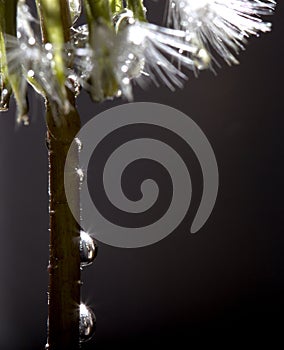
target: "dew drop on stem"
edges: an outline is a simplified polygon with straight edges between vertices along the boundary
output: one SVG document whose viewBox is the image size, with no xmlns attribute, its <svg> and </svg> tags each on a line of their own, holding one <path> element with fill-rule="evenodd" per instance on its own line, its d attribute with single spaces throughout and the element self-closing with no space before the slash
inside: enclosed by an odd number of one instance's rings
<svg viewBox="0 0 284 350">
<path fill-rule="evenodd" d="M 87 233 L 81 230 L 80 235 L 80 242 L 79 247 L 80 251 L 81 267 L 85 267 L 93 263 L 93 262 L 97 255 L 97 245 L 94 239 Z"/>
<path fill-rule="evenodd" d="M 81 303 L 80 305 L 80 309 L 79 328 L 80 342 L 84 342 L 89 340 L 94 336 L 96 325 L 96 318 L 94 312 L 88 307 L 85 304 Z"/>
</svg>

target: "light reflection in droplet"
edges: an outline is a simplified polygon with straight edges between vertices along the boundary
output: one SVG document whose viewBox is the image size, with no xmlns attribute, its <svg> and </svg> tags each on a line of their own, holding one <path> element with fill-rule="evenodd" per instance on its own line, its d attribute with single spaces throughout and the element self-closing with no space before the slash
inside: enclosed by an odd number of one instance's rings
<svg viewBox="0 0 284 350">
<path fill-rule="evenodd" d="M 85 267 L 89 265 L 93 262 L 97 255 L 97 246 L 95 240 L 87 233 L 81 230 L 80 235 L 80 245 L 79 247 L 80 251 L 81 267 Z"/>
<path fill-rule="evenodd" d="M 82 143 L 80 139 L 76 137 L 75 140 L 75 141 L 77 145 L 79 153 L 81 151 L 83 147 Z"/>
<path fill-rule="evenodd" d="M 89 307 L 82 303 L 80 305 L 80 311 L 79 328 L 80 342 L 84 342 L 89 340 L 94 336 L 96 325 L 96 318 L 94 313 Z"/>
<path fill-rule="evenodd" d="M 79 168 L 76 168 L 76 172 L 79 178 L 79 180 L 82 184 L 83 180 L 84 182 L 85 176 L 83 169 Z"/>
</svg>

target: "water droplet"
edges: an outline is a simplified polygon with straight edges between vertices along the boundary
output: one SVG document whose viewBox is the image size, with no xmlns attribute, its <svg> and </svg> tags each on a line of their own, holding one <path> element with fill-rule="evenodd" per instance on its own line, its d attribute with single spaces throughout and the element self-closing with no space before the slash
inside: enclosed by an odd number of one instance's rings
<svg viewBox="0 0 284 350">
<path fill-rule="evenodd" d="M 210 56 L 207 51 L 206 49 L 202 48 L 197 52 L 195 59 L 194 60 L 195 66 L 196 66 L 198 70 L 202 70 L 206 69 L 210 66 L 211 60 Z"/>
<path fill-rule="evenodd" d="M 79 168 L 76 168 L 76 172 L 79 178 L 79 180 L 82 184 L 83 180 L 84 182 L 85 176 L 83 169 Z"/>
<path fill-rule="evenodd" d="M 50 52 L 48 52 L 46 56 L 48 60 L 52 60 L 53 58 L 53 54 Z"/>
<path fill-rule="evenodd" d="M 122 91 L 120 90 L 118 90 L 116 96 L 118 98 L 122 96 Z"/>
<path fill-rule="evenodd" d="M 23 124 L 25 126 L 29 126 L 30 122 L 29 117 L 28 115 L 19 115 L 17 119 L 17 123 L 19 124 Z"/>
<path fill-rule="evenodd" d="M 79 138 L 75 138 L 75 141 L 77 145 L 79 153 L 82 149 L 83 147 L 81 140 Z"/>
<path fill-rule="evenodd" d="M 126 77 L 122 79 L 122 83 L 126 85 L 128 85 L 130 83 L 130 79 L 127 77 Z"/>
<path fill-rule="evenodd" d="M 0 89 L 0 112 L 3 111 L 7 111 L 9 107 L 10 94 L 8 90 L 8 89 L 5 88 L 1 91 Z"/>
<path fill-rule="evenodd" d="M 133 54 L 129 54 L 131 55 L 128 55 L 128 59 L 125 62 L 128 68 L 127 72 L 128 76 L 130 79 L 134 78 L 138 78 L 142 73 L 145 66 L 145 60 L 140 58 L 137 56 Z"/>
<path fill-rule="evenodd" d="M 29 45 L 31 45 L 31 46 L 35 45 L 36 41 L 34 37 L 30 37 L 28 40 Z"/>
<path fill-rule="evenodd" d="M 89 265 L 93 262 L 97 255 L 97 246 L 95 240 L 87 233 L 81 230 L 80 235 L 80 251 L 81 267 L 85 267 Z"/>
<path fill-rule="evenodd" d="M 71 37 L 72 43 L 75 48 L 85 48 L 88 42 L 89 32 L 88 26 L 87 25 L 83 25 L 75 28 L 71 28 Z"/>
<path fill-rule="evenodd" d="M 35 74 L 36 73 L 32 70 L 30 70 L 27 72 L 27 76 L 30 78 L 33 78 Z"/>
<path fill-rule="evenodd" d="M 45 45 L 45 49 L 48 51 L 52 50 L 52 44 L 50 43 L 46 43 Z"/>
<path fill-rule="evenodd" d="M 81 86 L 78 78 L 76 74 L 72 73 L 71 72 L 68 76 L 67 87 L 71 89 L 70 90 L 74 92 L 76 98 L 80 94 L 81 88 Z"/>
<path fill-rule="evenodd" d="M 80 341 L 83 342 L 90 340 L 93 336 L 95 332 L 96 324 L 96 318 L 94 312 L 88 307 L 85 304 L 81 303 L 80 306 L 80 310 L 79 329 Z"/>
</svg>

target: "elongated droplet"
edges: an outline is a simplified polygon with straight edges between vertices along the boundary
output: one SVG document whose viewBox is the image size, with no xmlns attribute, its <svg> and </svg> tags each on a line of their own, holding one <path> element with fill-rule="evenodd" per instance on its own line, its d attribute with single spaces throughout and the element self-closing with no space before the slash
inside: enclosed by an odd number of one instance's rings
<svg viewBox="0 0 284 350">
<path fill-rule="evenodd" d="M 30 124 L 29 116 L 27 115 L 19 115 L 17 119 L 18 124 L 21 124 L 25 126 L 29 126 Z"/>
<path fill-rule="evenodd" d="M 80 139 L 76 137 L 75 140 L 75 141 L 77 145 L 79 153 L 81 151 L 83 146 L 81 140 Z"/>
<path fill-rule="evenodd" d="M 195 59 L 194 57 L 194 62 L 197 69 L 199 70 L 203 70 L 208 69 L 209 65 L 210 67 L 211 60 L 210 56 L 205 48 L 201 48 L 197 53 Z"/>
<path fill-rule="evenodd" d="M 5 111 L 7 111 L 9 107 L 9 104 L 10 94 L 8 90 L 8 89 L 5 88 L 0 90 L 0 112 Z"/>
<path fill-rule="evenodd" d="M 76 171 L 77 174 L 81 183 L 84 181 L 85 177 L 84 171 L 80 168 L 77 168 Z"/>
<path fill-rule="evenodd" d="M 80 234 L 80 249 L 81 267 L 85 267 L 89 265 L 93 262 L 97 255 L 97 246 L 95 241 L 90 235 L 83 231 L 81 231 Z"/>
<path fill-rule="evenodd" d="M 80 342 L 84 342 L 89 340 L 94 336 L 96 325 L 96 318 L 94 312 L 88 307 L 85 304 L 81 303 L 80 306 L 80 311 L 79 328 Z"/>
</svg>

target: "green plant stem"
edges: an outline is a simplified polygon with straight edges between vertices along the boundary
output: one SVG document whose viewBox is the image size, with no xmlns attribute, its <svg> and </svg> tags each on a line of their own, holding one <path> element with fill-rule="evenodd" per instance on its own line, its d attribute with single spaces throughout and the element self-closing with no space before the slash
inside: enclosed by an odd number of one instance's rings
<svg viewBox="0 0 284 350">
<path fill-rule="evenodd" d="M 105 0 L 84 0 L 84 2 L 86 10 L 87 18 L 90 26 L 90 21 L 98 21 L 96 22 L 104 21 L 105 24 L 111 25 L 111 8 L 109 2 Z"/>
<path fill-rule="evenodd" d="M 48 315 L 49 319 L 48 328 L 48 342 L 50 350 L 74 350 L 79 348 L 79 315 L 80 293 L 80 274 L 79 233 L 80 228 L 73 216 L 69 208 L 66 198 L 64 186 L 64 169 L 66 157 L 72 141 L 76 134 L 80 128 L 80 119 L 75 109 L 67 115 L 63 115 L 58 113 L 56 117 L 54 110 L 47 101 L 47 124 L 48 128 L 47 139 L 49 147 L 49 170 L 50 242 L 49 279 L 49 296 Z M 79 180 L 75 170 L 78 165 L 78 148 L 72 148 L 70 159 L 70 185 L 69 192 L 71 193 L 79 211 Z M 55 117 L 63 124 L 59 126 L 54 123 Z"/>
<path fill-rule="evenodd" d="M 3 106 L 5 111 L 5 104 L 7 108 L 9 103 L 9 99 L 12 89 L 17 103 L 18 115 L 18 121 L 23 121 L 28 120 L 28 106 L 26 90 L 26 86 L 23 82 L 22 69 L 20 66 L 16 69 L 11 70 L 10 64 L 7 60 L 6 34 L 16 39 L 16 21 L 18 0 L 1 0 L 0 3 L 0 28 L 1 55 L 0 62 L 1 84 L 1 102 L 0 110 Z M 3 90 L 9 93 L 2 94 Z"/>
<path fill-rule="evenodd" d="M 6 26 L 5 16 L 6 14 L 6 5 L 4 1 L 0 0 L 0 111 L 5 111 L 8 109 L 11 92 L 11 86 L 9 82 L 8 75 L 8 70 L 6 52 L 5 38 Z M 13 15 L 12 18 L 13 21 Z"/>
<path fill-rule="evenodd" d="M 132 11 L 134 15 L 135 18 L 142 22 L 148 21 L 146 20 L 146 16 L 145 9 L 143 2 L 143 0 L 128 0 L 127 3 L 127 5 L 128 9 Z"/>
<path fill-rule="evenodd" d="M 89 79 L 92 87 L 90 94 L 93 101 L 100 102 L 108 98 L 112 98 L 118 92 L 119 86 L 115 74 L 113 64 L 110 57 L 111 53 L 110 43 L 112 42 L 115 32 L 113 27 L 111 6 L 108 0 L 84 0 L 85 7 L 89 31 L 89 44 L 94 51 L 99 53 L 96 59 L 98 63 L 94 68 Z"/>
<path fill-rule="evenodd" d="M 69 103 L 69 108 L 67 112 L 58 107 L 51 101 L 46 100 L 46 107 L 47 139 L 49 147 L 49 188 L 50 228 L 50 246 L 48 304 L 48 350 L 74 350 L 79 348 L 79 316 L 80 294 L 80 255 L 79 251 L 80 229 L 69 208 L 65 194 L 64 181 L 64 170 L 67 153 L 75 136 L 80 129 L 80 118 L 76 110 L 74 94 L 64 87 L 65 78 L 63 53 L 64 43 L 70 39 L 70 14 L 68 10 L 67 0 L 36 0 L 42 27 L 43 43 L 50 42 L 58 47 L 54 54 L 57 56 L 55 73 L 59 82 L 64 90 L 64 94 Z M 79 187 L 79 179 L 75 170 L 78 165 L 78 149 L 72 147 L 70 159 L 70 186 L 69 190 L 73 197 L 74 202 L 79 213 L 80 208 Z"/>
<path fill-rule="evenodd" d="M 118 13 L 124 9 L 123 2 L 123 0 L 109 0 L 111 10 L 113 15 Z"/>
</svg>

